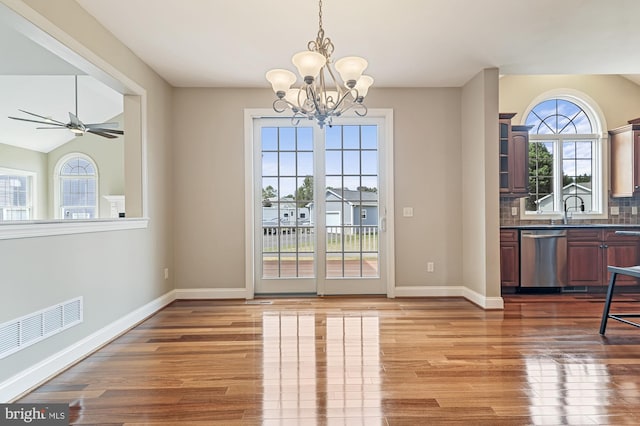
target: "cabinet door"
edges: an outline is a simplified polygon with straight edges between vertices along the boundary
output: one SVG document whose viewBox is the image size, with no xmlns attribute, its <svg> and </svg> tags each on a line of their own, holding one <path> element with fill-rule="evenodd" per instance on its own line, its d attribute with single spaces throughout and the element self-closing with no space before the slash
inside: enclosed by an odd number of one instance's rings
<svg viewBox="0 0 640 426">
<path fill-rule="evenodd" d="M 605 244 L 606 261 L 604 266 L 606 275 L 604 279 L 608 282 L 610 275 L 606 269 L 607 266 L 617 266 L 622 267 L 635 266 L 639 264 L 638 257 L 639 255 L 638 244 L 634 242 L 611 242 Z M 616 282 L 619 283 L 634 284 L 638 284 L 638 280 L 636 278 L 624 275 L 619 275 Z"/>
<path fill-rule="evenodd" d="M 500 246 L 501 276 L 501 286 L 519 286 L 519 249 L 518 242 L 502 242 Z"/>
<path fill-rule="evenodd" d="M 510 174 L 511 186 L 511 190 L 513 193 L 528 194 L 528 131 L 512 131 L 511 145 L 512 169 Z"/>
<path fill-rule="evenodd" d="M 509 120 L 500 120 L 499 125 L 499 177 L 500 193 L 510 193 L 510 173 L 511 167 L 510 163 L 511 141 L 510 143 L 511 135 Z"/>
<path fill-rule="evenodd" d="M 603 285 L 603 277 L 602 273 L 603 269 L 603 244 L 599 241 L 568 241 L 567 246 L 568 276 L 568 285 L 573 286 L 598 286 Z"/>
<path fill-rule="evenodd" d="M 633 153 L 632 157 L 633 165 L 633 192 L 637 194 L 640 190 L 640 130 L 633 130 L 632 134 L 633 136 Z"/>
</svg>

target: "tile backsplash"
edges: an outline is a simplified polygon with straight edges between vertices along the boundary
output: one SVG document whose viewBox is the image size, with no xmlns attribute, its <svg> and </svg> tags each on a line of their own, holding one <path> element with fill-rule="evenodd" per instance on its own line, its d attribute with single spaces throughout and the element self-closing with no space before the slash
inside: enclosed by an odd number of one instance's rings
<svg viewBox="0 0 640 426">
<path fill-rule="evenodd" d="M 579 219 L 578 215 L 571 217 L 571 224 L 577 224 L 581 223 L 588 224 L 640 224 L 640 196 L 617 198 L 609 198 L 609 212 L 611 212 L 612 208 L 617 209 L 619 214 L 614 215 L 610 214 L 608 219 Z M 500 226 L 511 226 L 537 224 L 545 223 L 544 221 L 536 220 L 520 220 L 520 198 L 500 197 Z M 512 208 L 517 208 L 518 215 L 512 215 Z"/>
</svg>

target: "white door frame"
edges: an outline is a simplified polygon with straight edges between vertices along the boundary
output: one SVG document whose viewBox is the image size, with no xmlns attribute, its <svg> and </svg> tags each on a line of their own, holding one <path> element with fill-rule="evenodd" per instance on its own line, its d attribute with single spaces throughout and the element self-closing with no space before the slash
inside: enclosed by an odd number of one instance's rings
<svg viewBox="0 0 640 426">
<path fill-rule="evenodd" d="M 255 185 L 254 142 L 254 120 L 262 118 L 282 118 L 287 116 L 277 114 L 271 109 L 252 109 L 244 109 L 244 127 L 245 141 L 244 145 L 245 191 L 245 291 L 246 299 L 253 299 L 255 292 L 255 213 L 254 209 Z M 385 123 L 384 128 L 385 150 L 384 163 L 379 166 L 385 170 L 382 175 L 386 189 L 386 214 L 379 225 L 385 228 L 384 237 L 384 252 L 386 270 L 382 271 L 385 275 L 387 286 L 387 298 L 395 298 L 395 257 L 394 234 L 395 215 L 394 190 L 393 178 L 394 174 L 393 141 L 393 109 L 369 109 L 367 116 L 382 118 Z"/>
</svg>

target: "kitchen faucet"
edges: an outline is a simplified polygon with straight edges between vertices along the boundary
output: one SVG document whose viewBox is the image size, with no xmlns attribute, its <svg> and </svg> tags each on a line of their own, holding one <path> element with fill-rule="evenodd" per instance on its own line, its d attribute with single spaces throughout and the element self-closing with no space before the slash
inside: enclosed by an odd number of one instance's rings
<svg viewBox="0 0 640 426">
<path fill-rule="evenodd" d="M 568 223 L 568 211 L 570 207 L 570 206 L 567 205 L 567 201 L 571 198 L 575 198 L 580 200 L 581 204 L 580 205 L 580 211 L 584 212 L 585 210 L 585 206 L 584 201 L 580 196 L 575 194 L 571 194 L 564 199 L 564 206 L 563 223 L 566 224 Z M 577 205 L 575 208 L 577 211 Z"/>
</svg>

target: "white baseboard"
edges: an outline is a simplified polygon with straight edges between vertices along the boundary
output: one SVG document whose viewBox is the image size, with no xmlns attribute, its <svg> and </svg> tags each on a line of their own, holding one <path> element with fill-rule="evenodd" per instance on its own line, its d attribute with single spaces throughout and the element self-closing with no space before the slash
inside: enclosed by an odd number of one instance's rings
<svg viewBox="0 0 640 426">
<path fill-rule="evenodd" d="M 479 306 L 484 309 L 505 309 L 502 297 L 486 297 L 464 286 L 402 286 L 395 288 L 395 297 L 462 297 Z"/>
<path fill-rule="evenodd" d="M 193 288 L 189 289 L 175 289 L 175 299 L 247 299 L 248 291 L 244 288 Z"/>
<path fill-rule="evenodd" d="M 487 297 L 465 287 L 464 290 L 463 297 L 482 308 L 486 310 L 500 310 L 504 309 L 504 302 L 502 297 Z"/>
<path fill-rule="evenodd" d="M 11 401 L 36 386 L 42 383 L 91 353 L 175 300 L 175 290 L 172 290 L 103 328 L 70 346 L 6 380 L 0 384 L 0 403 L 5 403 Z"/>
<path fill-rule="evenodd" d="M 463 295 L 465 287 L 461 286 L 399 286 L 395 288 L 395 297 L 465 297 Z"/>
</svg>

